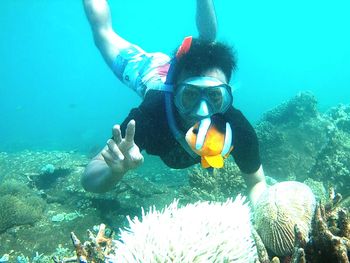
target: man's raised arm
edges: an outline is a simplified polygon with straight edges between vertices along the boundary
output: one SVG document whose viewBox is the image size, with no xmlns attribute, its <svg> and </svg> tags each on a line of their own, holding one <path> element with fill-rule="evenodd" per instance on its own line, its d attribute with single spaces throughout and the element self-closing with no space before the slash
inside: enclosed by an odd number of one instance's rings
<svg viewBox="0 0 350 263">
<path fill-rule="evenodd" d="M 110 9 L 108 4 L 106 0 L 83 0 L 84 9 L 92 30 L 93 35 L 95 43 L 109 67 L 112 67 L 115 57 L 119 54 L 120 50 L 129 46 L 129 42 L 122 38 L 113 30 L 112 26 Z"/>
<path fill-rule="evenodd" d="M 92 30 L 95 43 L 109 67 L 113 68 L 113 63 L 116 57 L 119 53 L 121 49 L 129 47 L 130 43 L 118 35 L 112 28 L 111 13 L 107 0 L 83 0 L 84 9 Z M 212 0 L 196 0 L 196 23 L 199 34 L 199 38 L 211 41 L 215 40 L 217 32 L 217 24 L 214 7 Z"/>
<path fill-rule="evenodd" d="M 215 13 L 214 5 L 212 0 L 196 0 L 197 2 L 196 15 L 196 21 L 197 29 L 199 34 L 199 38 L 210 41 L 214 41 L 216 39 L 217 31 L 217 21 Z"/>
</svg>

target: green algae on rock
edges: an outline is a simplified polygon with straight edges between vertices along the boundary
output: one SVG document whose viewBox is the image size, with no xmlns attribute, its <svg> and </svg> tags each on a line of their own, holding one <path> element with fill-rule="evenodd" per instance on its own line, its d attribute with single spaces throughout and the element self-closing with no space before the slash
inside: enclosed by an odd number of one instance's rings
<svg viewBox="0 0 350 263">
<path fill-rule="evenodd" d="M 31 225 L 38 221 L 43 215 L 44 203 L 40 198 L 33 196 L 22 198 L 16 196 L 6 195 L 0 197 L 0 209 L 1 213 L 0 218 L 0 233 L 5 231 L 15 226 L 19 226 L 28 224 Z"/>
</svg>

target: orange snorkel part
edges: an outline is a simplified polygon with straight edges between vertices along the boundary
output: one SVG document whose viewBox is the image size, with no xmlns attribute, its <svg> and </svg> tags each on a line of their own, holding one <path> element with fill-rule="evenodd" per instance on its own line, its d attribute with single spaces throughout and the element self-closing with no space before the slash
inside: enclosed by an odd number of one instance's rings
<svg viewBox="0 0 350 263">
<path fill-rule="evenodd" d="M 178 58 L 182 56 L 184 54 L 188 52 L 191 46 L 192 42 L 192 36 L 187 36 L 189 37 L 185 37 L 183 41 L 176 54 L 176 58 Z"/>
</svg>

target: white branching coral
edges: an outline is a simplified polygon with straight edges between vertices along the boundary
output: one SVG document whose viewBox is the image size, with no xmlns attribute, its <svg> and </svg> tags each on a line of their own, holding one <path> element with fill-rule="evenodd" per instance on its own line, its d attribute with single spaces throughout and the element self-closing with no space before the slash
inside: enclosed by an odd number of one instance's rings
<svg viewBox="0 0 350 263">
<path fill-rule="evenodd" d="M 179 207 L 177 200 L 161 211 L 157 211 L 153 206 L 147 214 L 143 209 L 141 219 L 136 217 L 133 219 L 128 218 L 130 227 L 121 231 L 119 239 L 115 241 L 115 255 L 109 259 L 112 262 L 140 262 L 144 263 L 153 262 L 244 262 L 254 262 L 258 258 L 255 244 L 252 234 L 252 228 L 249 207 L 244 197 L 239 195 L 234 201 L 228 199 L 225 203 L 203 202 L 198 202 L 194 204 L 189 204 L 183 207 Z"/>
</svg>

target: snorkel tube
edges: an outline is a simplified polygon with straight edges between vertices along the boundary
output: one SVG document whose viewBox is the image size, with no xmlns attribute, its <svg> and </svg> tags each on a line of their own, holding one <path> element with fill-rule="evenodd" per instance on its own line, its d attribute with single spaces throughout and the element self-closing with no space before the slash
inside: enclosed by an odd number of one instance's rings
<svg viewBox="0 0 350 263">
<path fill-rule="evenodd" d="M 198 158 L 198 155 L 191 149 L 186 141 L 184 134 L 178 129 L 174 115 L 173 102 L 172 98 L 174 91 L 174 72 L 176 63 L 178 58 L 189 51 L 192 41 L 192 36 L 187 36 L 189 37 L 185 37 L 174 58 L 171 60 L 165 83 L 164 94 L 165 92 L 165 103 L 166 113 L 168 124 L 172 133 L 175 138 L 186 151 L 193 159 Z"/>
</svg>

